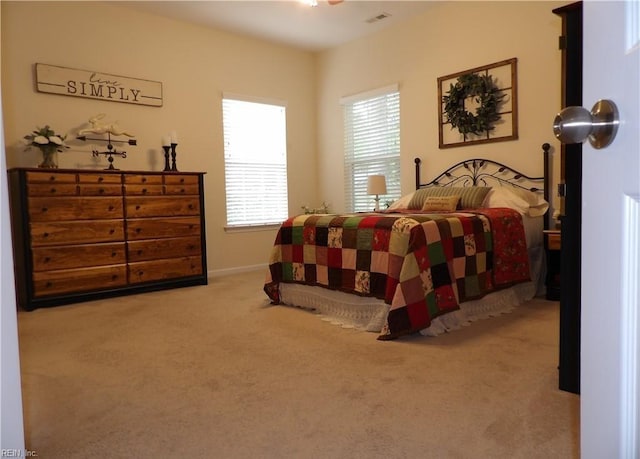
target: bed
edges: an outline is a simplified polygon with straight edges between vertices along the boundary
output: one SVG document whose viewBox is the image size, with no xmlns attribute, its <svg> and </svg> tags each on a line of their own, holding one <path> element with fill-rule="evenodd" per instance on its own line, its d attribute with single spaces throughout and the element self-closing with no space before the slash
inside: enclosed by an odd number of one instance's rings
<svg viewBox="0 0 640 459">
<path fill-rule="evenodd" d="M 416 190 L 400 199 L 384 211 L 344 214 L 305 214 L 288 218 L 280 227 L 271 251 L 264 289 L 272 303 L 307 308 L 319 314 L 326 320 L 339 325 L 378 333 L 378 340 L 388 340 L 418 332 L 424 335 L 435 336 L 479 320 L 511 311 L 514 307 L 544 291 L 545 262 L 543 232 L 547 226 L 549 145 L 544 144 L 545 176 L 529 176 L 494 160 L 475 158 L 459 162 L 423 184 L 420 177 L 421 159 L 415 159 Z"/>
</svg>

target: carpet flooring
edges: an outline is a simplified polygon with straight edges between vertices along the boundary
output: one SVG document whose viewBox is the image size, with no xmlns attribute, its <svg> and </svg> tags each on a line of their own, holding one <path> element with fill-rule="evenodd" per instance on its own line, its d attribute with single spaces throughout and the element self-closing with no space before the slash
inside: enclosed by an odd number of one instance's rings
<svg viewBox="0 0 640 459">
<path fill-rule="evenodd" d="M 211 279 L 209 285 L 149 293 L 18 313 L 26 443 L 41 459 L 74 458 L 558 458 L 579 458 L 579 396 L 558 390 L 558 303 L 537 298 L 517 308 L 513 313 L 475 323 L 460 330 L 433 338 L 415 335 L 388 342 L 376 341 L 376 334 L 337 327 L 302 309 L 270 305 L 262 291 L 263 271 Z"/>
</svg>

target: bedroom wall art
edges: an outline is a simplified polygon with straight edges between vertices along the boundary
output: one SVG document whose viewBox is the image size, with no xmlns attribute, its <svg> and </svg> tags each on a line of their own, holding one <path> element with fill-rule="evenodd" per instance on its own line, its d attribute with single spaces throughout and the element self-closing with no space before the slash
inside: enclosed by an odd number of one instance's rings
<svg viewBox="0 0 640 459">
<path fill-rule="evenodd" d="M 444 76 L 438 78 L 439 124 L 439 149 L 493 142 L 513 140 L 518 139 L 517 106 L 517 57 Z"/>
<path fill-rule="evenodd" d="M 125 77 L 104 73 L 69 68 L 39 63 L 35 63 L 36 87 L 39 92 L 49 93 L 109 101 L 161 107 L 163 103 L 162 82 Z"/>
</svg>

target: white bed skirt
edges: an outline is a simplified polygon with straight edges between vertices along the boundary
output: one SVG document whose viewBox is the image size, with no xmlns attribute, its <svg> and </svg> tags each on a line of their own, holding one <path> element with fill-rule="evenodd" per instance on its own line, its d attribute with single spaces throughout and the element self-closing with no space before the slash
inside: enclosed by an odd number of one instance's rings
<svg viewBox="0 0 640 459">
<path fill-rule="evenodd" d="M 316 286 L 308 286 L 297 284 L 281 283 L 280 288 L 280 295 L 282 303 L 312 310 L 321 315 L 322 319 L 345 328 L 352 328 L 374 332 L 380 332 L 385 324 L 390 305 L 379 299 L 359 296 Z M 435 318 L 429 327 L 420 331 L 422 335 L 435 336 L 468 325 L 474 321 L 510 312 L 518 305 L 533 298 L 536 294 L 544 292 L 545 259 L 543 247 L 529 249 L 532 281 L 515 285 L 509 288 L 496 291 L 479 299 L 462 303 L 459 310 Z"/>
</svg>

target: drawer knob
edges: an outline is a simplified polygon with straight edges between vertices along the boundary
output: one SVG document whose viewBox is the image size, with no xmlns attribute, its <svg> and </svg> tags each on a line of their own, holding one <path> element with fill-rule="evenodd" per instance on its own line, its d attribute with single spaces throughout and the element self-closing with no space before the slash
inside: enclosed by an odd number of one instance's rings
<svg viewBox="0 0 640 459">
<path fill-rule="evenodd" d="M 115 233 L 115 229 L 111 228 L 113 229 L 110 229 L 109 234 L 114 234 Z"/>
<path fill-rule="evenodd" d="M 99 184 L 100 183 L 105 179 L 103 177 L 99 177 L 98 180 Z"/>
<path fill-rule="evenodd" d="M 108 208 L 109 211 L 113 211 L 114 210 L 114 206 L 112 205 L 111 204 Z"/>
<path fill-rule="evenodd" d="M 99 192 L 100 194 L 104 194 L 105 193 L 105 189 L 101 188 L 100 187 Z"/>
<path fill-rule="evenodd" d="M 55 176 L 50 176 L 49 179 L 49 181 L 55 181 Z"/>
<path fill-rule="evenodd" d="M 143 189 L 142 190 L 142 194 L 146 194 L 147 193 L 147 189 L 145 188 Z"/>
<path fill-rule="evenodd" d="M 46 288 L 49 288 L 53 286 L 52 282 L 51 281 L 47 281 L 45 285 Z"/>
<path fill-rule="evenodd" d="M 51 188 L 50 192 L 51 194 L 55 194 L 57 192 L 56 188 Z"/>
<path fill-rule="evenodd" d="M 138 254 L 139 256 L 143 254 L 143 250 L 139 249 L 137 252 L 137 256 Z"/>
<path fill-rule="evenodd" d="M 148 178 L 144 177 L 142 179 L 142 183 L 146 183 L 147 179 Z"/>
<path fill-rule="evenodd" d="M 118 276 L 119 275 L 114 274 L 113 276 L 112 274 L 112 281 L 113 281 L 117 280 Z"/>
<path fill-rule="evenodd" d="M 116 251 L 112 251 L 111 255 L 112 257 L 116 257 L 117 256 L 117 252 Z"/>
<path fill-rule="evenodd" d="M 135 232 L 139 234 L 142 230 L 142 229 L 138 227 L 139 228 L 135 228 Z"/>
<path fill-rule="evenodd" d="M 194 205 L 193 204 L 189 204 L 188 207 L 189 210 L 193 210 L 194 209 Z"/>
<path fill-rule="evenodd" d="M 49 263 L 50 261 L 50 257 L 45 257 L 44 259 L 44 263 Z"/>
<path fill-rule="evenodd" d="M 140 205 L 136 205 L 135 209 L 138 210 L 142 207 Z"/>
<path fill-rule="evenodd" d="M 42 210 L 43 213 L 48 211 L 48 208 L 47 207 L 43 207 Z"/>
<path fill-rule="evenodd" d="M 46 232 L 44 234 L 43 232 L 43 237 L 46 238 L 50 235 L 48 234 L 50 233 Z"/>
</svg>

